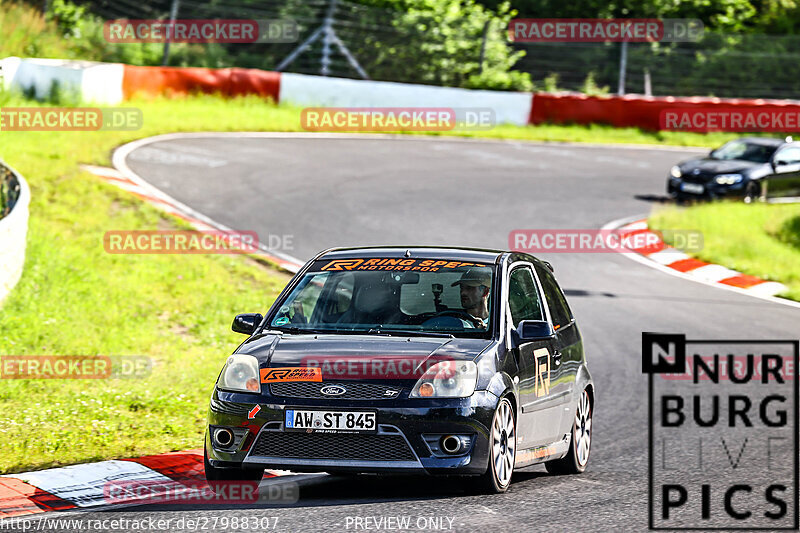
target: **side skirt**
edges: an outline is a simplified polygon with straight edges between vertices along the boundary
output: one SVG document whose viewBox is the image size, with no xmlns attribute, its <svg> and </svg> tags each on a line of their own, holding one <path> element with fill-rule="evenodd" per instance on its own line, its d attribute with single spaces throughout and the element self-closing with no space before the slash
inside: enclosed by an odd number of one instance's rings
<svg viewBox="0 0 800 533">
<path fill-rule="evenodd" d="M 517 451 L 515 459 L 515 469 L 525 468 L 525 467 L 564 457 L 569 452 L 570 438 L 569 434 L 566 434 L 562 440 L 543 446 L 539 446 Z"/>
</svg>

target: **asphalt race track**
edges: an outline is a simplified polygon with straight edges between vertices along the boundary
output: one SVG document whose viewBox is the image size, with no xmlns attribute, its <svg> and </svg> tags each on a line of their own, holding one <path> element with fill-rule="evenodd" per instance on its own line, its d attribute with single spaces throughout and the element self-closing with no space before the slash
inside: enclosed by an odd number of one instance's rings
<svg viewBox="0 0 800 533">
<path fill-rule="evenodd" d="M 257 231 L 263 243 L 272 235 L 291 235 L 293 249 L 281 250 L 304 261 L 317 252 L 333 246 L 384 244 L 445 244 L 506 249 L 510 230 L 526 228 L 592 229 L 623 217 L 647 213 L 663 195 L 666 173 L 672 164 L 702 151 L 466 140 L 419 137 L 398 139 L 310 137 L 269 138 L 209 136 L 163 141 L 141 147 L 128 155 L 127 164 L 146 181 L 196 210 L 234 229 Z M 569 298 L 586 341 L 586 352 L 598 392 L 590 466 L 585 475 L 570 477 L 549 476 L 541 466 L 516 473 L 509 493 L 496 496 L 467 496 L 458 481 L 362 477 L 355 480 L 325 476 L 303 482 L 298 503 L 288 507 L 140 507 L 110 512 L 116 518 L 153 516 L 158 518 L 279 517 L 276 531 L 358 531 L 354 517 L 411 516 L 413 527 L 418 517 L 443 518 L 445 529 L 460 531 L 647 531 L 647 378 L 642 374 L 641 335 L 643 331 L 685 333 L 690 338 L 798 338 L 799 309 L 670 276 L 614 253 L 541 255 L 551 263 Z"/>
</svg>

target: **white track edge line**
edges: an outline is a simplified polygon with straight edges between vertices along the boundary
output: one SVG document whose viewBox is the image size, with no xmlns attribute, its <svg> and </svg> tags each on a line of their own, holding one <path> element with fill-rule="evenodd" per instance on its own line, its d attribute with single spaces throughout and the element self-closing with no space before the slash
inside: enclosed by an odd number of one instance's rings
<svg viewBox="0 0 800 533">
<path fill-rule="evenodd" d="M 741 288 L 715 282 L 711 282 L 691 276 L 690 274 L 684 273 L 660 264 L 639 254 L 627 253 L 622 254 L 623 255 L 634 261 L 665 273 L 681 278 L 709 286 L 738 293 L 762 300 L 800 309 L 800 302 L 796 302 L 791 300 L 770 296 L 757 294 Z M 620 218 L 607 223 L 601 228 L 604 230 L 618 229 L 628 223 L 647 218 L 647 215 L 638 215 Z M 765 280 L 766 283 L 772 280 Z"/>
<path fill-rule="evenodd" d="M 166 140 L 165 137 L 182 138 L 180 134 L 166 134 L 166 135 L 151 137 L 137 140 L 123 145 L 114 150 L 112 157 L 112 166 L 129 179 L 152 194 L 156 198 L 166 202 L 183 213 L 221 231 L 234 231 L 234 230 L 210 218 L 179 201 L 150 184 L 133 171 L 127 164 L 126 160 L 129 154 L 139 148 L 159 141 Z M 259 248 L 265 255 L 275 257 L 289 264 L 279 266 L 295 274 L 305 262 L 288 254 L 272 250 L 260 243 Z"/>
</svg>

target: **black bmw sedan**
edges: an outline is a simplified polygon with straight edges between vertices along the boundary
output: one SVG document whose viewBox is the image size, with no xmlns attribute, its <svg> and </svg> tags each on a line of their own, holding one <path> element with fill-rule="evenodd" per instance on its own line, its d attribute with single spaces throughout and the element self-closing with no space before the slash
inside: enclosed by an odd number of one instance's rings
<svg viewBox="0 0 800 533">
<path fill-rule="evenodd" d="M 232 329 L 249 336 L 225 362 L 212 394 L 205 443 L 205 470 L 208 481 L 260 480 L 265 468 L 305 471 L 439 474 L 468 476 L 481 491 L 506 492 L 514 470 L 543 462 L 549 472 L 580 473 L 588 466 L 596 391 L 586 363 L 580 331 L 549 264 L 523 253 L 467 249 L 382 247 L 329 250 L 314 257 L 297 273 L 266 314 L 237 315 Z"/>
<path fill-rule="evenodd" d="M 749 202 L 765 197 L 800 196 L 800 142 L 793 142 L 790 137 L 785 140 L 755 137 L 733 140 L 712 151 L 706 157 L 685 161 L 671 168 L 667 182 L 667 191 L 670 196 L 679 200 L 692 199 L 741 198 Z"/>
</svg>

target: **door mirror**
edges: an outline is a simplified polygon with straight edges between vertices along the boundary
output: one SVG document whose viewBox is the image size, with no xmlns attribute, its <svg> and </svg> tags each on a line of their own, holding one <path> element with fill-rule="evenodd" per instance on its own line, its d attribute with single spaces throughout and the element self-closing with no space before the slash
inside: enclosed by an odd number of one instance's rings
<svg viewBox="0 0 800 533">
<path fill-rule="evenodd" d="M 548 340 L 555 337 L 555 331 L 549 322 L 537 320 L 522 320 L 518 326 L 516 331 L 520 342 L 529 342 L 539 340 Z"/>
<path fill-rule="evenodd" d="M 232 330 L 235 332 L 250 335 L 252 335 L 255 330 L 263 319 L 263 315 L 256 313 L 248 313 L 244 314 L 240 314 L 235 317 L 232 326 Z"/>
</svg>

